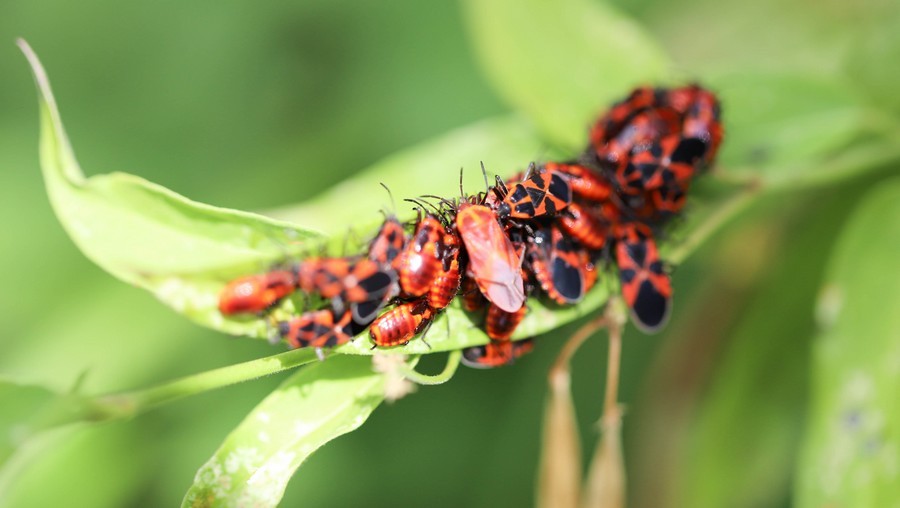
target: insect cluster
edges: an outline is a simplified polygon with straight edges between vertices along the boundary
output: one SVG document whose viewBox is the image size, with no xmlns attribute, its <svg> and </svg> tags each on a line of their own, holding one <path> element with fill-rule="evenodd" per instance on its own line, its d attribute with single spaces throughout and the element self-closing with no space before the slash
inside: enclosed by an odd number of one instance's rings
<svg viewBox="0 0 900 508">
<path fill-rule="evenodd" d="M 460 296 L 467 312 L 484 312 L 483 325 L 491 343 L 464 350 L 464 363 L 475 367 L 492 367 L 507 364 L 533 348 L 531 340 L 510 341 L 512 334 L 527 313 L 526 298 L 538 290 L 559 305 L 576 305 L 597 280 L 599 266 L 616 263 L 622 294 L 637 327 L 649 333 L 664 327 L 671 309 L 672 286 L 654 240 L 662 227 L 682 210 L 694 175 L 712 163 L 723 137 L 718 99 L 710 92 L 695 85 L 672 89 L 638 88 L 593 124 L 587 149 L 573 161 L 532 164 L 526 173 L 497 181 L 482 193 L 450 199 L 430 195 L 418 199 L 418 219 L 407 225 L 388 215 L 363 255 L 335 258 L 316 257 L 230 282 L 221 293 L 219 309 L 225 315 L 266 312 L 296 290 L 323 298 L 322 308 L 276 322 L 277 333 L 293 347 L 334 347 L 345 343 L 367 328 L 374 348 L 403 345 L 424 332 L 453 299 Z"/>
</svg>

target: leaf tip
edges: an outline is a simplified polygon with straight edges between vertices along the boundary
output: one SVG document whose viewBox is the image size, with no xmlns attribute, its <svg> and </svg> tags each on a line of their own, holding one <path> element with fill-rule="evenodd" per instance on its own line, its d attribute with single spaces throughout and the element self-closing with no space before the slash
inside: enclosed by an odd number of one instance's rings
<svg viewBox="0 0 900 508">
<path fill-rule="evenodd" d="M 49 83 L 49 79 L 44 68 L 35 52 L 24 38 L 16 38 L 16 44 L 23 53 L 31 68 L 35 80 L 37 84 L 43 101 L 51 105 L 54 111 L 56 107 Z"/>
</svg>

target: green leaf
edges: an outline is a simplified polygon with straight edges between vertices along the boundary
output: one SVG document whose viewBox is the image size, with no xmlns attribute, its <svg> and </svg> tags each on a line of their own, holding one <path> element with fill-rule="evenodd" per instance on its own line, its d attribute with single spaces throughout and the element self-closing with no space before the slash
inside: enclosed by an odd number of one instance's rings
<svg viewBox="0 0 900 508">
<path fill-rule="evenodd" d="M 291 476 L 307 457 L 324 444 L 359 427 L 384 398 L 385 376 L 372 371 L 372 359 L 347 356 L 335 356 L 294 374 L 250 412 L 241 424 L 231 433 L 209 461 L 201 467 L 183 502 L 183 506 L 191 508 L 245 506 L 267 507 L 277 505 Z"/>
<path fill-rule="evenodd" d="M 54 401 L 58 398 L 57 394 L 45 388 L 37 386 L 20 384 L 7 380 L 0 380 L 0 405 L 3 409 L 0 413 L 0 465 L 3 465 L 21 443 L 31 435 L 31 426 L 34 420 Z"/>
<path fill-rule="evenodd" d="M 831 160 L 845 147 L 868 128 L 867 120 L 869 112 L 856 95 L 834 81 L 808 74 L 771 74 L 739 72 L 712 79 L 710 84 L 721 95 L 726 137 L 718 162 L 731 173 L 751 177 L 760 176 L 771 184 L 804 177 L 827 178 Z M 867 170 L 866 164 L 854 164 L 853 170 Z"/>
<path fill-rule="evenodd" d="M 656 42 L 636 23 L 607 3 L 589 0 L 569 0 L 554 2 L 539 0 L 468 0 L 465 4 L 468 23 L 476 51 L 483 68 L 499 93 L 515 108 L 524 112 L 549 139 L 567 148 L 580 149 L 586 144 L 586 129 L 597 113 L 638 85 L 664 78 L 669 60 Z"/>
<path fill-rule="evenodd" d="M 797 506 L 897 506 L 900 502 L 900 343 L 900 275 L 897 269 L 897 255 L 900 250 L 900 179 L 892 179 L 867 196 L 843 230 L 833 256 L 819 302 L 818 319 L 822 329 L 814 344 L 811 409 L 795 486 Z"/>
<path fill-rule="evenodd" d="M 218 292 L 225 282 L 239 275 L 258 271 L 284 256 L 289 247 L 294 251 L 317 242 L 319 235 L 283 222 L 248 213 L 214 207 L 191 201 L 164 188 L 129 174 L 115 173 L 85 178 L 76 160 L 63 126 L 46 74 L 37 57 L 26 43 L 20 40 L 19 45 L 31 64 L 40 95 L 41 131 L 40 154 L 45 183 L 55 212 L 71 238 L 87 257 L 119 279 L 152 292 L 161 300 L 179 312 L 200 323 L 230 333 L 253 333 L 264 337 L 266 328 L 261 320 L 243 321 L 223 318 L 217 309 Z"/>
</svg>

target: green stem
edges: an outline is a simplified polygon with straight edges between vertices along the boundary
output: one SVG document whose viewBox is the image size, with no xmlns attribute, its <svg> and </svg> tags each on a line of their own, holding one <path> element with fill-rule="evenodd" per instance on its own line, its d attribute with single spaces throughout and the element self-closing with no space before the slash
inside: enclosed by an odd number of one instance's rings
<svg viewBox="0 0 900 508">
<path fill-rule="evenodd" d="M 268 357 L 257 359 L 188 376 L 145 389 L 90 397 L 71 396 L 66 398 L 59 406 L 54 408 L 36 423 L 34 430 L 40 430 L 79 421 L 100 422 L 130 418 L 159 406 L 182 398 L 292 369 L 316 360 L 315 352 L 310 349 L 296 349 Z"/>
<path fill-rule="evenodd" d="M 789 190 L 806 190 L 839 184 L 861 174 L 858 168 L 869 168 L 896 162 L 900 159 L 900 144 L 881 142 L 870 142 L 844 152 L 827 161 L 821 162 L 814 171 L 807 171 L 798 177 L 788 177 L 770 180 L 765 182 L 765 188 L 767 192 L 777 192 Z"/>
<path fill-rule="evenodd" d="M 450 380 L 455 373 L 460 363 L 462 352 L 461 350 L 452 350 L 448 355 L 446 364 L 443 371 L 435 375 L 428 375 L 420 373 L 412 368 L 405 373 L 405 377 L 409 380 L 417 384 L 424 385 L 435 385 L 442 384 Z"/>
<path fill-rule="evenodd" d="M 697 248 L 732 219 L 748 207 L 762 194 L 757 186 L 747 187 L 740 192 L 733 195 L 711 212 L 707 219 L 702 223 L 680 244 L 669 252 L 667 259 L 673 263 L 680 264 Z"/>
<path fill-rule="evenodd" d="M 693 251 L 736 216 L 762 197 L 777 192 L 807 190 L 825 186 L 838 184 L 859 174 L 857 168 L 883 165 L 900 160 L 900 145 L 891 145 L 886 147 L 883 142 L 858 147 L 819 165 L 816 171 L 807 171 L 798 177 L 788 177 L 768 180 L 751 175 L 752 169 L 729 172 L 718 172 L 712 176 L 723 183 L 742 185 L 742 189 L 731 196 L 712 211 L 706 220 L 699 226 L 679 245 L 673 249 L 666 258 L 676 264 L 683 262 Z"/>
</svg>

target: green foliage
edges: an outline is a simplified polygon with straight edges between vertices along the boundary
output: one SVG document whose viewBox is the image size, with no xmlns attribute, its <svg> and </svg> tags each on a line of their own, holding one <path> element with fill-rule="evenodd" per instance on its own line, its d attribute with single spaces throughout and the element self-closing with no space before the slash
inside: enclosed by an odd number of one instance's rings
<svg viewBox="0 0 900 508">
<path fill-rule="evenodd" d="M 817 320 L 821 330 L 815 340 L 813 351 L 811 407 L 803 444 L 803 455 L 797 466 L 796 498 L 798 506 L 811 507 L 828 505 L 861 506 L 893 506 L 900 502 L 898 459 L 900 455 L 900 316 L 900 276 L 895 266 L 900 246 L 900 181 L 896 178 L 885 183 L 866 197 L 843 230 L 830 262 L 818 302 Z"/>
</svg>

